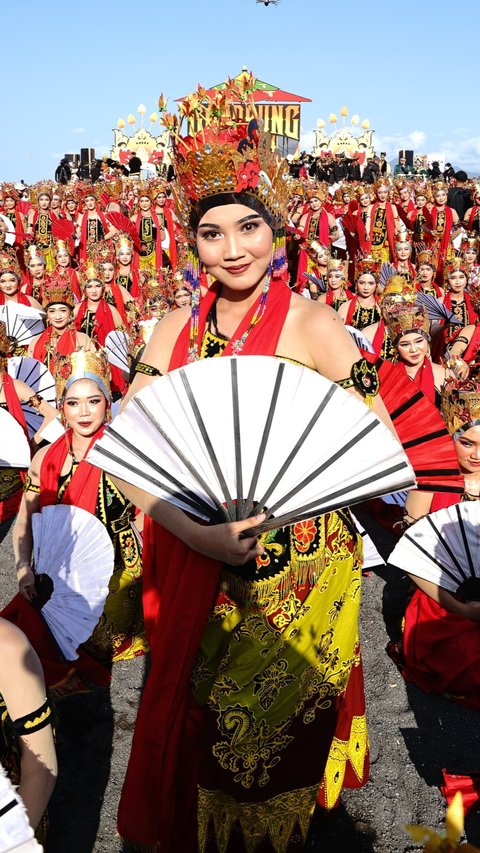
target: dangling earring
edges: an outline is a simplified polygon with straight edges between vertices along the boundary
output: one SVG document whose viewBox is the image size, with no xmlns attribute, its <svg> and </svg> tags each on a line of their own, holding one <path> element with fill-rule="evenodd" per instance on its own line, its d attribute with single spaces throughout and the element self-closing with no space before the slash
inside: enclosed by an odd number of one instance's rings
<svg viewBox="0 0 480 853">
<path fill-rule="evenodd" d="M 107 424 L 111 422 L 112 418 L 111 405 L 109 404 L 106 409 L 104 422 Z"/>
</svg>

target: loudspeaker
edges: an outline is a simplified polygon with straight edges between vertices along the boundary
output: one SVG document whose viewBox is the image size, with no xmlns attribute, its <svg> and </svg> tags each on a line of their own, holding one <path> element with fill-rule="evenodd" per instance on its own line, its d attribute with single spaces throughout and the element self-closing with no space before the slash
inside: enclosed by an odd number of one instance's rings
<svg viewBox="0 0 480 853">
<path fill-rule="evenodd" d="M 400 151 L 399 152 L 399 159 L 403 157 L 406 159 L 406 165 L 409 166 L 413 167 L 414 163 L 414 151 L 412 150 L 402 150 Z"/>
<path fill-rule="evenodd" d="M 95 157 L 95 149 L 91 148 L 82 148 L 80 151 L 80 162 L 81 166 L 89 165 L 90 167 Z"/>
</svg>

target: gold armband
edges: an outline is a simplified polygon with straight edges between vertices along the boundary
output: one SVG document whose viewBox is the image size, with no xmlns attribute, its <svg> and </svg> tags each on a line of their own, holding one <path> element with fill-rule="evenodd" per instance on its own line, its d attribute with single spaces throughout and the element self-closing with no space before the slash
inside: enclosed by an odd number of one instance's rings
<svg viewBox="0 0 480 853">
<path fill-rule="evenodd" d="M 43 397 L 37 393 L 35 393 L 28 399 L 27 403 L 35 409 L 38 410 L 40 407 L 43 401 Z"/>
<path fill-rule="evenodd" d="M 377 369 L 375 365 L 367 361 L 367 359 L 363 358 L 353 364 L 350 378 L 337 381 L 336 384 L 345 389 L 354 388 L 360 392 L 364 398 L 367 405 L 371 407 L 373 403 L 373 398 L 379 393 L 380 383 Z"/>
<path fill-rule="evenodd" d="M 23 491 L 25 492 L 29 491 L 35 493 L 40 493 L 40 487 L 32 483 L 31 477 L 27 474 L 25 480 L 23 487 Z"/>
</svg>

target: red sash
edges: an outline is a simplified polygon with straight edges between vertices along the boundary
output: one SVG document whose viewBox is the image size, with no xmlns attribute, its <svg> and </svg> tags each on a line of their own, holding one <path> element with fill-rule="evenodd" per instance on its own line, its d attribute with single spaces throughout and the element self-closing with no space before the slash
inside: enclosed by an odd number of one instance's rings
<svg viewBox="0 0 480 853">
<path fill-rule="evenodd" d="M 66 434 L 62 436 L 53 443 L 45 454 L 40 471 L 40 507 L 57 504 L 59 479 L 66 458 L 71 449 L 72 431 L 68 430 Z M 99 485 L 102 471 L 83 459 L 78 465 L 67 487 L 62 496 L 60 503 L 79 507 L 95 515 L 98 496 Z M 92 438 L 87 452 L 96 440 L 102 436 L 104 429 L 103 425 Z"/>
<path fill-rule="evenodd" d="M 106 337 L 109 332 L 113 331 L 116 327 L 110 307 L 104 298 L 99 301 L 95 316 L 95 321 L 93 331 L 93 336 L 100 346 L 104 346 Z M 80 304 L 78 313 L 75 321 L 75 325 L 78 331 L 81 331 L 81 327 L 88 307 L 88 300 L 84 299 Z"/>
<path fill-rule="evenodd" d="M 80 261 L 84 262 L 87 257 L 87 239 L 88 217 L 87 212 L 84 212 L 82 219 L 80 239 L 78 252 Z M 97 207 L 94 208 L 102 225 L 104 232 L 104 236 L 107 234 L 111 227 L 111 226 L 105 217 L 102 211 Z"/>
<path fill-rule="evenodd" d="M 28 305 L 26 306 L 31 306 L 31 302 L 27 295 L 18 290 L 16 294 L 16 298 L 17 304 Z M 6 300 L 4 293 L 0 291 L 0 305 L 2 306 L 14 300 Z"/>
<path fill-rule="evenodd" d="M 452 209 L 446 205 L 445 210 L 445 227 L 440 240 L 440 254 L 445 254 L 448 248 L 450 240 L 450 236 L 453 225 Z M 436 229 L 438 210 L 437 206 L 433 206 L 431 212 L 432 226 L 432 230 L 434 233 L 434 238 L 436 235 Z"/>
<path fill-rule="evenodd" d="M 472 337 L 467 347 L 462 356 L 463 360 L 469 364 L 475 361 L 478 351 L 480 347 L 480 325 L 477 320 L 475 327 Z"/>
<path fill-rule="evenodd" d="M 467 229 L 469 231 L 473 231 L 473 229 L 475 218 L 479 209 L 478 205 L 474 205 L 471 210 Z"/>
<path fill-rule="evenodd" d="M 375 358 L 378 358 L 380 356 L 386 332 L 386 328 L 383 319 L 379 321 L 378 326 L 373 339 L 372 344 L 374 351 Z"/>
<path fill-rule="evenodd" d="M 168 254 L 172 269 L 175 270 L 177 265 L 178 256 L 177 255 L 177 247 L 175 234 L 175 230 L 172 212 L 170 209 L 165 206 L 163 210 L 166 228 L 169 236 L 169 241 Z"/>
<path fill-rule="evenodd" d="M 385 218 L 387 237 L 391 258 L 393 258 L 395 253 L 395 225 L 393 211 L 393 207 L 390 202 L 386 202 L 385 211 Z M 371 224 L 369 238 L 369 246 L 371 249 L 371 243 L 373 231 L 373 227 L 375 220 L 375 214 L 380 204 L 378 201 L 372 204 L 371 215 Z"/>
<path fill-rule="evenodd" d="M 125 326 L 129 326 L 126 315 L 125 306 L 120 288 L 113 279 L 109 284 L 112 296 L 114 300 L 115 306 L 117 310 L 120 314 L 125 325 Z M 131 294 L 135 296 L 137 294 Z M 133 292 L 133 286 L 132 289 Z"/>
<path fill-rule="evenodd" d="M 48 353 L 47 346 L 50 342 L 54 332 L 53 327 L 49 326 L 39 337 L 35 345 L 32 357 L 43 363 L 46 363 Z M 76 347 L 76 332 L 70 329 L 66 329 L 58 338 L 55 353 L 62 355 L 69 355 L 75 351 Z"/>
<path fill-rule="evenodd" d="M 413 380 L 414 384 L 435 404 L 435 388 L 433 370 L 432 365 L 429 359 L 425 357 L 422 365 L 417 372 Z M 405 364 L 401 363 L 407 376 L 408 376 L 406 369 Z"/>
<path fill-rule="evenodd" d="M 17 392 L 15 388 L 14 380 L 5 369 L 3 376 L 3 384 L 7 409 L 10 415 L 12 415 L 22 428 L 29 444 L 30 442 L 26 421 Z"/>
<path fill-rule="evenodd" d="M 151 671 L 141 700 L 130 759 L 119 808 L 118 829 L 121 837 L 150 849 L 161 849 L 165 853 L 196 850 L 196 815 L 197 775 L 200 758 L 202 714 L 189 691 L 189 681 L 196 652 L 216 593 L 222 565 L 195 552 L 163 528 L 146 519 L 144 531 L 144 560 L 143 571 L 145 624 L 152 655 Z M 284 283 L 272 281 L 264 316 L 248 335 L 243 352 L 248 354 L 274 355 L 290 303 L 291 291 Z M 170 370 L 186 363 L 189 341 L 189 321 L 180 334 L 172 354 Z M 199 340 L 202 339 L 209 310 L 221 288 L 216 282 L 201 301 L 199 323 Z M 233 336 L 235 340 L 247 329 L 256 307 L 252 305 Z M 227 346 L 223 355 L 230 355 L 231 349 Z"/>
</svg>

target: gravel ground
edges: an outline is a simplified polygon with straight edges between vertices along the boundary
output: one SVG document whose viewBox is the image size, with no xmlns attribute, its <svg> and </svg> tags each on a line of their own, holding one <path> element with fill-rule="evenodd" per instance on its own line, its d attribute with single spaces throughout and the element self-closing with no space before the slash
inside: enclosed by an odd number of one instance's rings
<svg viewBox="0 0 480 853">
<path fill-rule="evenodd" d="M 445 806 L 439 790 L 442 767 L 450 772 L 465 773 L 480 770 L 479 714 L 406 685 L 384 650 L 389 639 L 397 639 L 409 583 L 397 572 L 382 567 L 365 578 L 361 614 L 361 628 L 371 748 L 371 780 L 362 790 L 344 792 L 340 809 L 319 829 L 311 833 L 306 849 L 323 853 L 405 853 L 419 849 L 409 838 L 403 828 L 406 823 L 422 823 L 437 828 L 443 827 Z M 50 807 L 51 831 L 47 853 L 120 853 L 122 846 L 115 836 L 115 821 L 118 801 L 128 758 L 135 717 L 145 672 L 146 659 L 115 665 L 110 691 L 98 689 L 89 694 L 72 697 L 59 704 L 57 738 L 59 765 L 59 779 Z M 16 591 L 12 570 L 11 530 L 0 525 L 0 606 L 6 603 Z M 466 818 L 466 841 L 480 845 L 480 812 Z M 377 546 L 388 548 L 383 537 Z"/>
</svg>

